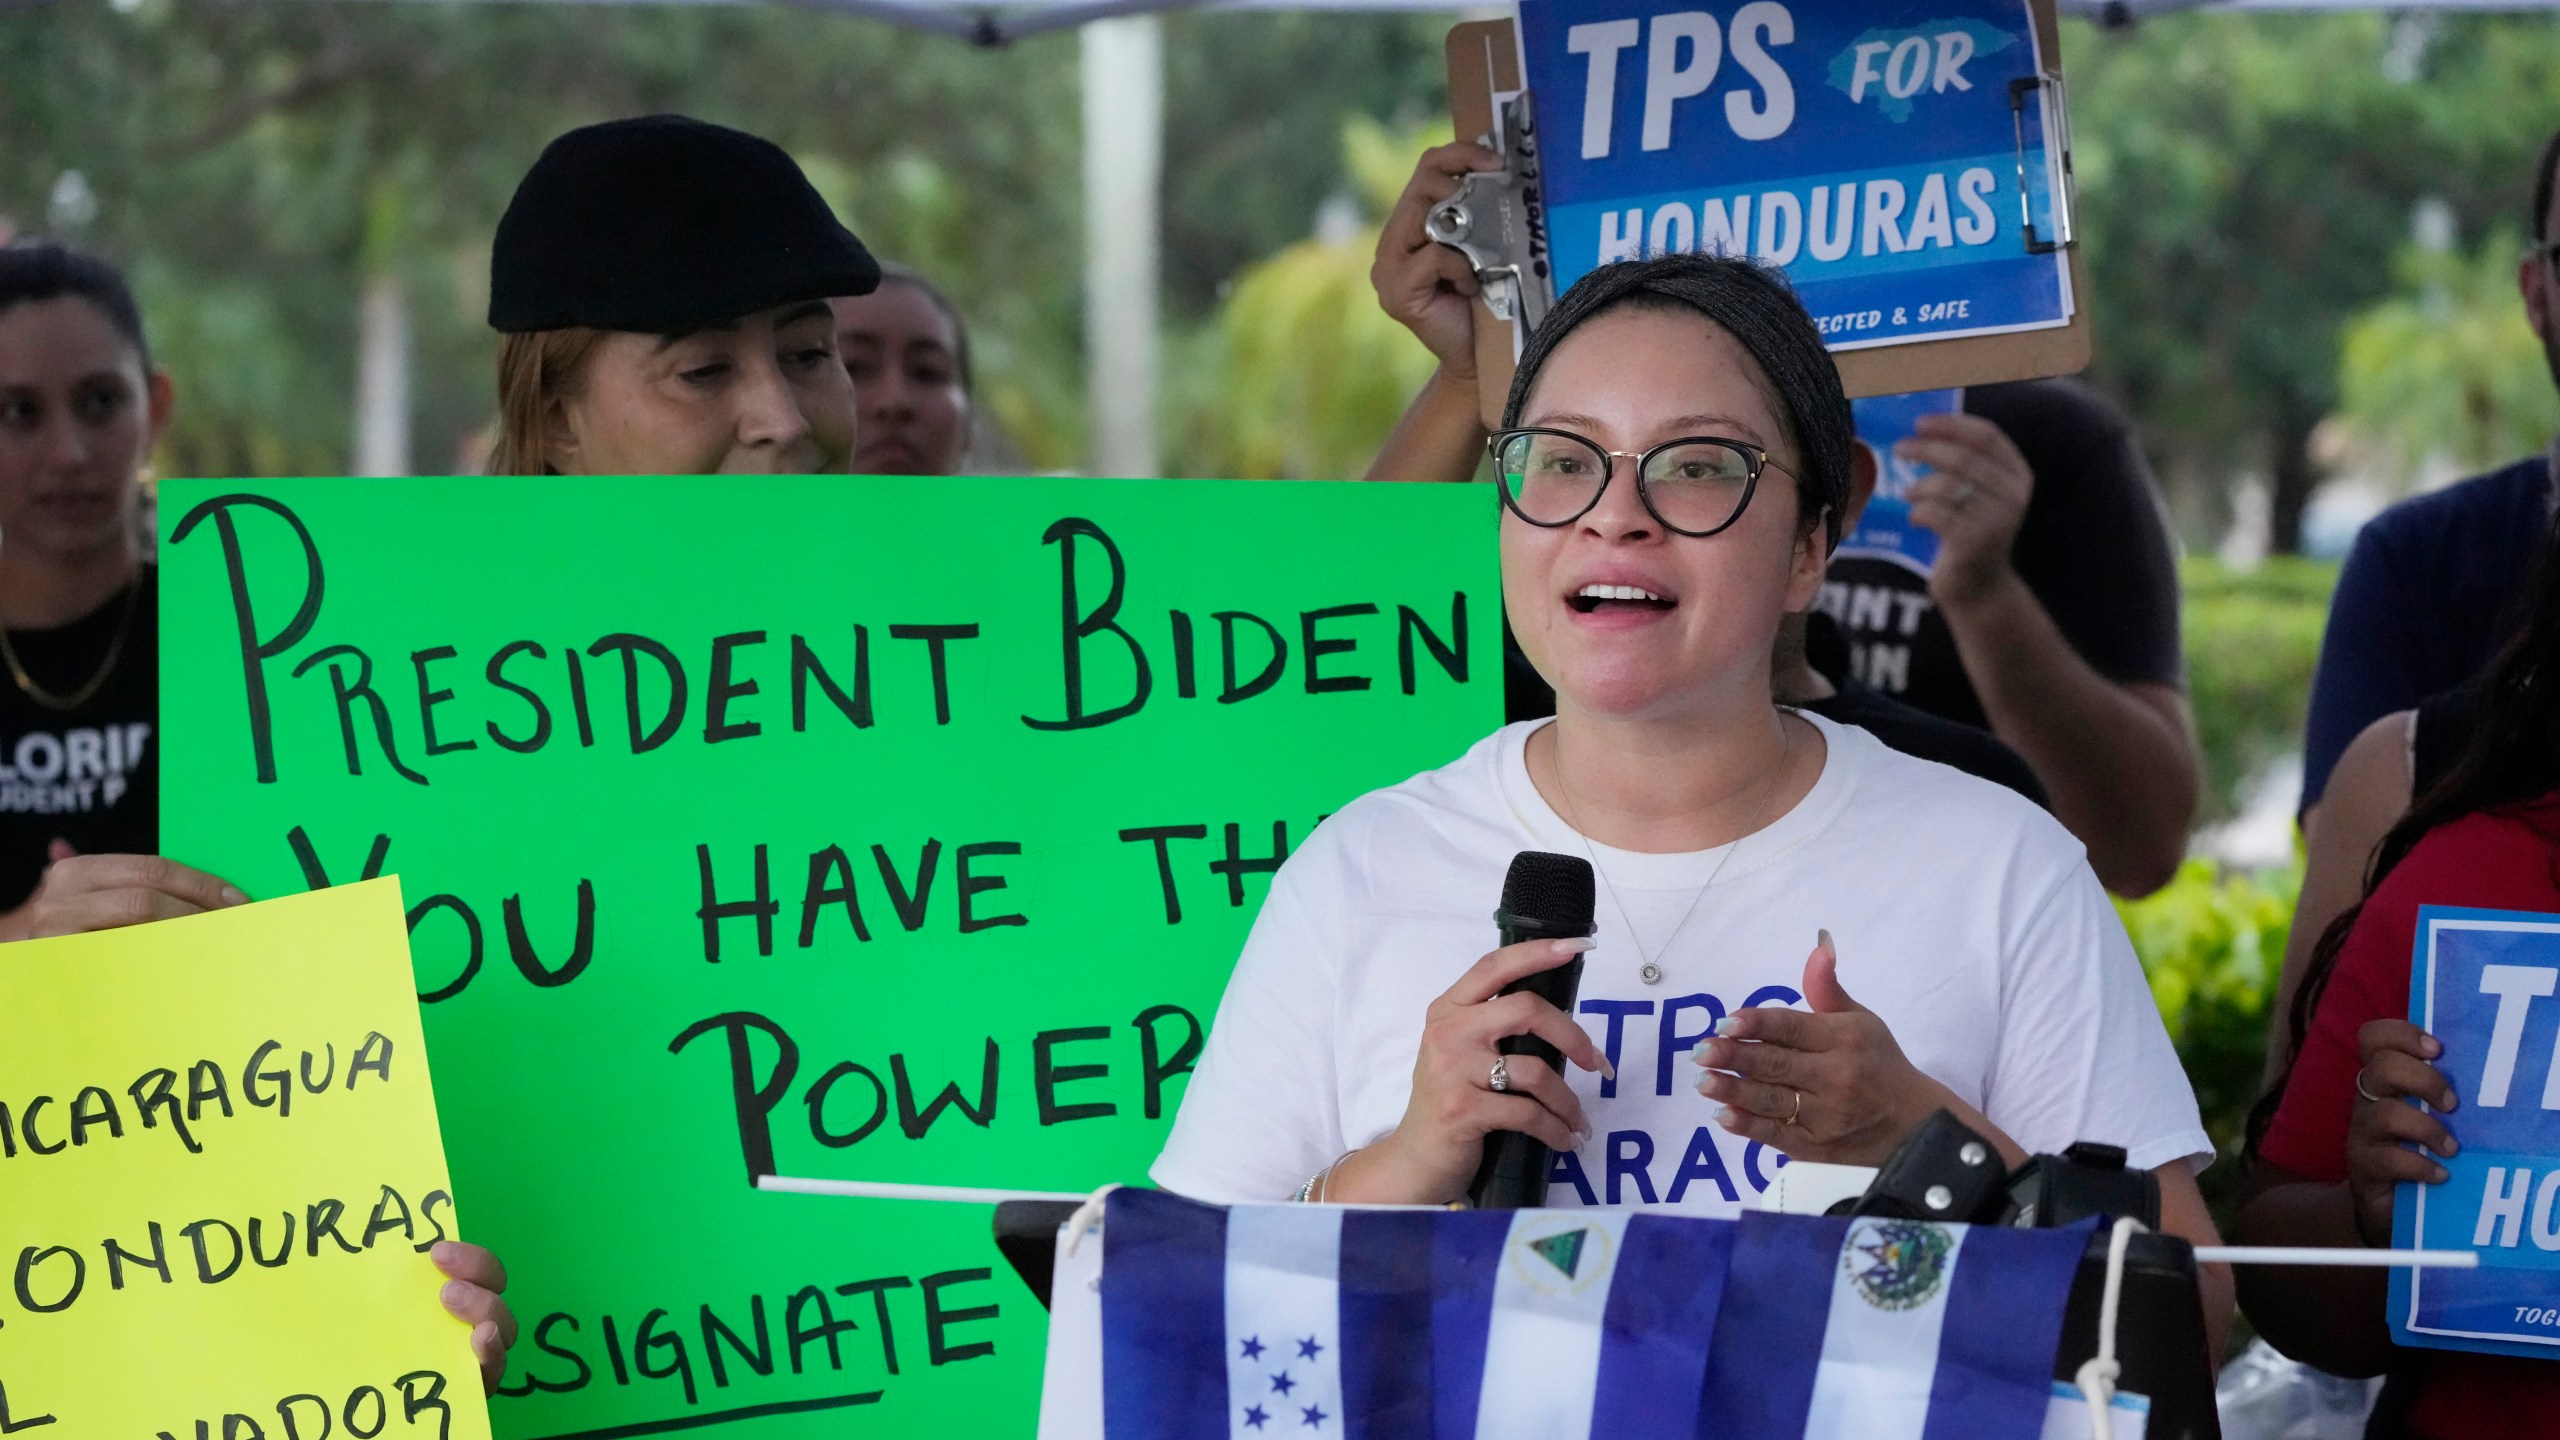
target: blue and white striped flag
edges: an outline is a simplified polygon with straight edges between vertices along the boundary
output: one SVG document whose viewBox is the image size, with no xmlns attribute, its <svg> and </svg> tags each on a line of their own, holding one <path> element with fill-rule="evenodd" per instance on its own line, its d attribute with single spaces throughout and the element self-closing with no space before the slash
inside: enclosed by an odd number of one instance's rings
<svg viewBox="0 0 2560 1440">
<path fill-rule="evenodd" d="M 1107 1201 L 1099 1298 L 1102 1430 L 1109 1440 L 1193 1440 L 1217 1436 L 1301 1440 L 1640 1440 L 1828 1436 L 2036 1440 L 2044 1431 L 2063 1310 L 2088 1230 L 2029 1231 L 1759 1214 L 1728 1222 L 1622 1210 L 1388 1211 L 1302 1205 L 1213 1207 L 1150 1191 L 1120 1190 Z"/>
</svg>

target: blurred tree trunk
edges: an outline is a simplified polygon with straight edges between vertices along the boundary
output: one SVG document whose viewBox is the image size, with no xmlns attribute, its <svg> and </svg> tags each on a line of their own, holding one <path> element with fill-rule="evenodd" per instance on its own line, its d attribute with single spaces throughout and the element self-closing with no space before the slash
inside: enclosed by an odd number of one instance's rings
<svg viewBox="0 0 2560 1440">
<path fill-rule="evenodd" d="M 2319 407 L 2293 386 L 2279 386 L 2275 391 L 2270 440 L 2271 500 L 2269 534 L 2269 553 L 2300 554 L 2304 513 L 2319 479 L 2310 456 L 2311 435 L 2319 417 Z"/>
<path fill-rule="evenodd" d="M 362 276 L 357 329 L 353 475 L 394 478 L 411 474 L 411 328 L 407 288 L 399 267 L 405 205 L 396 185 L 379 180 L 371 187 L 359 257 Z"/>
<path fill-rule="evenodd" d="M 1161 474 L 1158 425 L 1159 293 L 1164 88 L 1161 20 L 1149 14 L 1088 23 L 1080 34 L 1084 157 L 1086 371 L 1089 425 L 1086 474 L 1149 478 Z"/>
<path fill-rule="evenodd" d="M 359 311 L 353 475 L 372 477 L 393 477 L 409 475 L 412 465 L 410 414 L 411 330 L 406 289 L 397 270 L 368 274 L 363 282 Z"/>
</svg>

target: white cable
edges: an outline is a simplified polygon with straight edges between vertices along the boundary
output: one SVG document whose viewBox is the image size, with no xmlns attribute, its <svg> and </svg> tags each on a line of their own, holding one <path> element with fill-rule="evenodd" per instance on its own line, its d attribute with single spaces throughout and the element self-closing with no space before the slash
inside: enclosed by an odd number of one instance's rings
<svg viewBox="0 0 2560 1440">
<path fill-rule="evenodd" d="M 2479 1253 L 2468 1250 L 2380 1250 L 2360 1248 L 2304 1248 L 2261 1246 L 2195 1246 L 2193 1255 L 2198 1264 L 2253 1264 L 2332 1267 L 2478 1269 Z"/>
<path fill-rule="evenodd" d="M 755 1186 L 761 1191 L 865 1199 L 915 1200 L 946 1203 L 997 1204 L 1018 1200 L 1079 1201 L 1085 1199 L 1083 1192 L 1044 1191 L 1003 1188 L 943 1186 L 885 1182 L 851 1181 L 771 1175 L 758 1176 Z"/>
<path fill-rule="evenodd" d="M 2074 1380 L 2089 1405 L 2092 1440 L 2113 1440 L 2111 1408 L 2121 1368 L 2114 1355 L 2123 1277 L 2130 1237 L 2145 1227 L 2130 1216 L 2118 1218 L 2111 1233 L 2094 1356 L 2079 1367 Z"/>
</svg>

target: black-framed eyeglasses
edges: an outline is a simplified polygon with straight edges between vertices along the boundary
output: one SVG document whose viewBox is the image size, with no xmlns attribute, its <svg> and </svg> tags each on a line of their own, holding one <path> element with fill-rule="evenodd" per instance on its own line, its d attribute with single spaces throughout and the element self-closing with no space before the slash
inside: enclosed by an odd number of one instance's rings
<svg viewBox="0 0 2560 1440">
<path fill-rule="evenodd" d="M 1571 524 L 1596 506 L 1612 476 L 1617 457 L 1634 461 L 1638 496 L 1648 512 L 1670 532 L 1694 538 L 1710 537 L 1732 526 L 1746 510 L 1764 468 L 1788 472 L 1757 445 L 1725 437 L 1697 436 L 1672 439 L 1641 452 L 1610 451 L 1584 436 L 1560 429 L 1525 428 L 1499 432 L 1489 442 L 1504 505 L 1525 522 L 1549 529 Z"/>
</svg>

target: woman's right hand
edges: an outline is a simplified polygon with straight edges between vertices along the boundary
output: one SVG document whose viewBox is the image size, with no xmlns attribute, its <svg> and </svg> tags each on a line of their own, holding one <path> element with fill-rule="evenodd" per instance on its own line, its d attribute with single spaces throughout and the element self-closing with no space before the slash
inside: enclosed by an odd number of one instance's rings
<svg viewBox="0 0 2560 1440">
<path fill-rule="evenodd" d="M 1581 1103 L 1558 1072 L 1533 1056 L 1509 1056 L 1506 1093 L 1489 1087 L 1500 1039 L 1535 1034 L 1583 1069 L 1613 1076 L 1608 1060 L 1575 1021 L 1540 997 L 1526 993 L 1500 995 L 1502 988 L 1523 977 L 1557 967 L 1592 947 L 1588 938 L 1520 942 L 1484 956 L 1427 1009 L 1407 1111 L 1394 1131 L 1337 1165 L 1325 1191 L 1328 1198 L 1384 1203 L 1438 1204 L 1463 1197 L 1480 1164 L 1484 1136 L 1497 1131 L 1520 1131 L 1560 1152 L 1574 1151 L 1590 1129 Z"/>
<path fill-rule="evenodd" d="M 2434 1037 L 2407 1020 L 2385 1018 L 2368 1022 L 2357 1032 L 2362 1067 L 2357 1078 L 2360 1092 L 2350 1123 L 2347 1152 L 2349 1189 L 2357 1232 L 2370 1246 L 2391 1245 L 2395 1189 L 2398 1182 L 2443 1183 L 2449 1173 L 2425 1152 L 2408 1148 L 2412 1143 L 2447 1159 L 2456 1153 L 2459 1145 L 2435 1115 L 2451 1113 L 2459 1104 L 2449 1079 L 2432 1063 L 2443 1047 Z M 2404 1104 L 2406 1096 L 2421 1099 L 2434 1113 Z"/>
<path fill-rule="evenodd" d="M 1463 176 L 1471 171 L 1500 171 L 1504 164 L 1502 155 L 1483 146 L 1461 142 L 1436 147 L 1423 153 L 1414 174 L 1382 228 L 1370 277 L 1382 308 L 1424 342 L 1449 375 L 1472 380 L 1475 373 L 1473 304 L 1478 288 L 1472 266 L 1462 252 L 1430 240 L 1423 225 L 1430 210 L 1455 194 Z"/>
<path fill-rule="evenodd" d="M 247 895 L 220 878 L 158 856 L 70 854 L 57 859 L 47 867 L 36 893 L 17 913 L 23 928 L 17 938 L 45 938 L 98 931 L 180 917 L 247 903 Z"/>
</svg>

